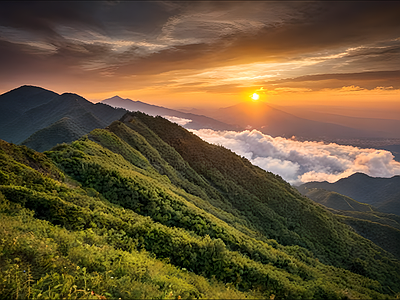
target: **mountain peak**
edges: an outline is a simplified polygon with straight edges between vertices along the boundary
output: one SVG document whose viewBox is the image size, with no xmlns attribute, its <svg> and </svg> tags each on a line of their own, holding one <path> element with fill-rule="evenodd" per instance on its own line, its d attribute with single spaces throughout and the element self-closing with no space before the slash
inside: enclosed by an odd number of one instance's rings
<svg viewBox="0 0 400 300">
<path fill-rule="evenodd" d="M 123 100 L 128 100 L 132 101 L 133 100 L 123 98 L 118 95 L 116 95 L 112 97 L 101 101 L 102 102 L 106 103 L 108 101 L 116 101 L 120 100 L 125 101 Z"/>
</svg>

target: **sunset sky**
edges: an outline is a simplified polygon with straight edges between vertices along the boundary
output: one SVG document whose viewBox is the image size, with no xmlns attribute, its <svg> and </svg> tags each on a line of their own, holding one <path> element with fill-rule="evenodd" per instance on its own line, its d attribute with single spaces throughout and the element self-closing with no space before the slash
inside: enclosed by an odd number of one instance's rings
<svg viewBox="0 0 400 300">
<path fill-rule="evenodd" d="M 0 2 L 0 94 L 25 84 L 40 86 L 58 93 L 74 92 L 94 102 L 117 95 L 123 97 L 172 108 L 195 107 L 224 107 L 251 100 L 252 93 L 258 93 L 261 101 L 279 105 L 328 105 L 373 108 L 400 109 L 400 2 L 351 1 L 217 1 L 211 2 L 159 1 L 80 1 L 68 2 L 56 1 Z"/>
</svg>

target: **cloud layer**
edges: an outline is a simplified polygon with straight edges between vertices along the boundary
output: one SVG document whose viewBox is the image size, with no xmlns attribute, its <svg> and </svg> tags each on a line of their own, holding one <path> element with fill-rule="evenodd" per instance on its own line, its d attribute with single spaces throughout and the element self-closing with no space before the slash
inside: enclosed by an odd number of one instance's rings
<svg viewBox="0 0 400 300">
<path fill-rule="evenodd" d="M 323 181 L 334 182 L 357 172 L 365 173 L 373 177 L 391 177 L 395 175 L 400 175 L 400 163 L 395 161 L 391 152 L 383 150 L 369 149 L 363 149 L 351 146 L 338 145 L 333 143 L 325 144 L 322 142 L 301 142 L 289 139 L 278 137 L 274 138 L 268 135 L 265 135 L 256 130 L 239 132 L 227 131 L 224 132 L 207 129 L 191 130 L 191 131 L 208 142 L 221 145 L 248 159 L 254 164 L 266 170 L 279 175 L 291 184 L 296 185 L 312 181 Z"/>
</svg>

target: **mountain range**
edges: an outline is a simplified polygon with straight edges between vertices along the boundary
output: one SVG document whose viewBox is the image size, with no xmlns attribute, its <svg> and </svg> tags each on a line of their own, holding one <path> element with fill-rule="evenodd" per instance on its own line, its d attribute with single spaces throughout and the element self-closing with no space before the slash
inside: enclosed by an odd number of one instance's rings
<svg viewBox="0 0 400 300">
<path fill-rule="evenodd" d="M 70 93 L 59 94 L 39 87 L 31 86 L 22 86 L 0 95 L 0 138 L 6 141 L 25 145 L 38 151 L 45 151 L 58 144 L 71 142 L 96 128 L 104 128 L 113 121 L 119 119 L 127 110 L 123 108 L 117 108 L 120 102 L 128 103 L 127 109 L 140 110 L 156 115 L 160 114 L 185 119 L 189 122 L 185 127 L 194 129 L 203 128 L 210 128 L 216 130 L 234 130 L 239 128 L 207 117 L 184 113 L 143 103 L 126 100 L 116 97 L 95 104 L 76 94 Z"/>
<path fill-rule="evenodd" d="M 66 142 L 70 142 L 96 128 L 103 128 L 116 119 L 119 119 L 126 111 L 122 109 L 115 109 L 103 104 L 94 104 L 80 96 L 72 93 L 65 93 L 61 95 L 42 88 L 31 86 L 22 86 L 4 94 L 0 95 L 0 138 L 4 140 L 18 144 L 22 143 L 36 150 L 40 151 L 47 150 L 58 143 Z"/>
<path fill-rule="evenodd" d="M 338 193 L 351 198 L 359 202 L 372 205 L 382 212 L 387 213 L 392 213 L 400 215 L 400 176 L 395 176 L 391 178 L 381 178 L 371 177 L 362 173 L 356 173 L 346 178 L 343 178 L 334 183 L 322 182 L 309 182 L 301 185 L 297 188 L 301 193 L 310 195 L 310 191 L 313 189 L 321 189 Z"/>
<path fill-rule="evenodd" d="M 225 130 L 242 130 L 242 128 L 234 124 L 230 125 L 205 116 L 191 113 L 187 113 L 159 106 L 148 104 L 140 101 L 136 101 L 129 99 L 125 99 L 118 96 L 114 96 L 114 97 L 106 99 L 100 102 L 101 103 L 109 105 L 116 108 L 121 108 L 125 109 L 129 111 L 140 111 L 152 116 L 174 117 L 186 120 L 182 126 L 189 129 L 202 129 Z"/>
<path fill-rule="evenodd" d="M 375 130 L 368 130 L 341 125 L 327 122 L 323 122 L 305 119 L 273 107 L 263 102 L 248 102 L 239 104 L 229 107 L 219 109 L 213 112 L 209 112 L 209 116 L 218 120 L 231 124 L 235 124 L 248 129 L 256 129 L 266 134 L 273 136 L 291 137 L 296 136 L 315 139 L 316 138 L 363 138 L 380 137 L 382 132 Z"/>
<path fill-rule="evenodd" d="M 396 120 L 378 120 L 380 126 L 357 126 L 358 118 L 353 118 L 333 115 L 324 122 L 314 120 L 302 118 L 262 102 L 250 102 L 216 110 L 203 111 L 199 110 L 193 110 L 205 115 L 184 112 L 115 96 L 95 104 L 78 95 L 71 93 L 58 94 L 42 88 L 31 86 L 22 86 L 4 94 L 0 95 L 0 137 L 7 141 L 26 145 L 38 151 L 44 151 L 59 143 L 72 141 L 96 128 L 103 128 L 116 119 L 120 118 L 126 111 L 141 111 L 153 116 L 159 115 L 181 123 L 185 128 L 192 129 L 234 130 L 255 129 L 272 136 L 297 137 L 315 139 L 339 139 L 372 138 L 394 136 L 397 131 Z M 399 151 L 397 144 L 383 147 L 395 153 Z M 369 124 L 370 119 L 362 119 L 364 123 Z M 392 128 L 388 134 L 388 126 Z"/>
<path fill-rule="evenodd" d="M 281 106 L 273 105 L 273 107 L 306 119 L 321 122 L 326 122 L 330 123 L 349 127 L 357 129 L 366 130 L 372 132 L 378 133 L 380 134 L 374 137 L 379 138 L 400 138 L 400 119 L 364 118 L 360 117 L 348 116 L 331 113 L 321 112 L 294 106 Z"/>
<path fill-rule="evenodd" d="M 209 144 L 182 127 L 159 116 L 155 117 L 139 112 L 128 112 L 104 128 L 95 129 L 72 143 L 58 145 L 42 154 L 27 147 L 0 141 L 0 226 L 1 238 L 0 293 L 1 298 L 33 298 L 54 296 L 80 298 L 199 298 L 304 299 L 393 298 L 400 294 L 400 264 L 395 247 L 386 250 L 356 232 L 349 223 L 361 224 L 358 218 L 334 213 L 304 196 L 278 176 L 254 166 L 246 159 L 221 146 Z M 366 232 L 374 232 L 374 224 L 362 223 Z M 390 236 L 392 244 L 398 244 L 398 236 L 394 234 Z"/>
</svg>

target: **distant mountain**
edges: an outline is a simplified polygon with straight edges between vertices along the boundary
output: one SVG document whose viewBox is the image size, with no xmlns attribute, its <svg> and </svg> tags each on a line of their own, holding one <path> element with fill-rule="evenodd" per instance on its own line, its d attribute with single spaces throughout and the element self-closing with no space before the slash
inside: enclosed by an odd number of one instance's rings
<svg viewBox="0 0 400 300">
<path fill-rule="evenodd" d="M 276 108 L 299 117 L 315 121 L 322 122 L 326 122 L 340 125 L 358 129 L 366 130 L 372 132 L 380 132 L 380 135 L 375 137 L 386 138 L 400 138 L 400 120 L 392 119 L 370 118 L 353 117 L 336 114 L 318 112 L 307 109 L 301 107 L 291 106 L 280 106 L 272 105 Z"/>
<path fill-rule="evenodd" d="M 130 111 L 139 111 L 147 114 L 153 116 L 174 117 L 188 120 L 187 123 L 181 125 L 186 128 L 191 129 L 199 129 L 228 130 L 242 130 L 241 127 L 234 124 L 229 124 L 201 115 L 190 113 L 183 112 L 163 107 L 153 105 L 145 103 L 140 101 L 136 101 L 129 99 L 125 99 L 118 96 L 111 97 L 100 102 L 111 106 L 117 108 L 123 108 Z"/>
<path fill-rule="evenodd" d="M 99 103 L 95 104 L 78 95 L 70 93 L 65 93 L 61 95 L 38 87 L 30 86 L 22 86 L 0 96 L 0 110 L 1 114 L 0 123 L 0 139 L 18 144 L 22 143 L 36 150 L 42 151 L 47 150 L 58 143 L 66 142 L 70 142 L 96 128 L 104 128 L 113 121 L 120 118 L 126 111 L 123 109 L 114 109 L 107 105 Z"/>
<path fill-rule="evenodd" d="M 282 136 L 287 137 L 298 136 L 314 138 L 324 137 L 341 138 L 346 138 L 375 137 L 380 135 L 381 133 L 377 131 L 369 131 L 325 122 L 321 122 L 305 119 L 272 107 L 265 103 L 261 102 L 247 102 L 226 108 L 222 108 L 209 114 L 209 116 L 216 119 L 229 124 L 235 124 L 250 129 L 256 129 L 266 134 L 273 136 Z"/>
<path fill-rule="evenodd" d="M 323 189 L 336 192 L 354 199 L 359 202 L 373 205 L 380 211 L 387 213 L 392 213 L 400 215 L 400 176 L 395 176 L 391 178 L 374 178 L 362 173 L 357 173 L 345 178 L 341 179 L 334 183 L 322 182 L 311 182 L 303 184 L 298 188 L 301 190 L 309 190 L 314 188 Z"/>
</svg>

